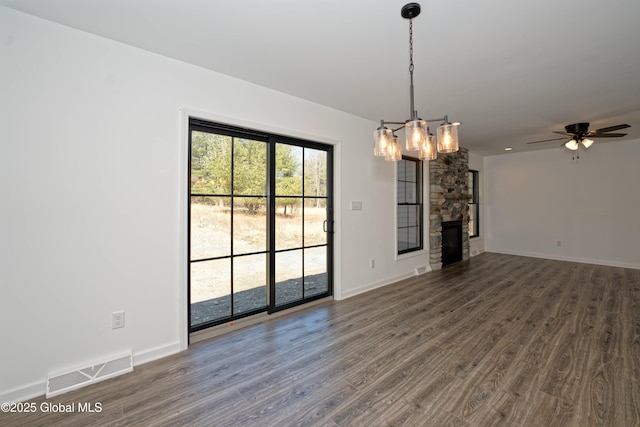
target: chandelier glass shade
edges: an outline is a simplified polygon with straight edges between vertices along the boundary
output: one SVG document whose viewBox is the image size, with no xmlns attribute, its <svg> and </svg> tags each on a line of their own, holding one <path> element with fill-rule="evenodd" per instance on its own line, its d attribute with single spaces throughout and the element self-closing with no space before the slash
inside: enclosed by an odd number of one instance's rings
<svg viewBox="0 0 640 427">
<path fill-rule="evenodd" d="M 437 142 L 438 152 L 443 153 L 448 153 L 455 152 L 459 150 L 457 124 L 453 124 L 449 123 L 445 115 L 444 122 L 437 128 Z"/>
<path fill-rule="evenodd" d="M 374 131 L 374 155 L 377 156 L 383 156 L 383 157 L 387 155 L 387 149 L 390 142 L 392 138 L 392 131 L 389 129 L 381 122 L 381 126 Z"/>
<path fill-rule="evenodd" d="M 399 141 L 398 137 L 394 134 L 391 139 L 390 142 L 387 146 L 386 154 L 385 156 L 385 160 L 390 161 L 398 161 L 402 159 L 402 146 Z"/>
<path fill-rule="evenodd" d="M 405 129 L 405 135 L 406 149 L 409 151 L 418 151 L 425 142 L 428 137 L 428 126 L 426 121 L 419 119 L 407 121 L 404 127 Z"/>
<path fill-rule="evenodd" d="M 434 135 L 428 132 L 427 141 L 420 146 L 419 153 L 419 160 L 435 160 L 437 157 L 436 144 L 436 140 Z"/>
<path fill-rule="evenodd" d="M 383 157 L 391 161 L 402 160 L 402 149 L 394 132 L 405 130 L 405 147 L 407 151 L 417 151 L 421 160 L 433 160 L 437 157 L 437 153 L 451 153 L 459 150 L 457 126 L 461 123 L 449 123 L 447 116 L 438 119 L 426 120 L 419 118 L 414 106 L 413 61 L 413 30 L 412 19 L 419 15 L 421 9 L 419 3 L 407 3 L 401 10 L 401 16 L 409 20 L 410 70 L 410 106 L 411 118 L 403 122 L 381 120 L 379 128 L 374 131 L 374 155 Z M 429 133 L 428 122 L 443 121 L 436 131 L 437 137 Z M 384 124 L 402 125 L 394 129 L 390 129 Z"/>
</svg>

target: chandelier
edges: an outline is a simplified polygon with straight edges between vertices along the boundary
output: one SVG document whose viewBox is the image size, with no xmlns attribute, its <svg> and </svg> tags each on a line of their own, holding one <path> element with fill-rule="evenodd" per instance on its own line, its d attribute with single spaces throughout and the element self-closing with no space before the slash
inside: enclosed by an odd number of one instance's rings
<svg viewBox="0 0 640 427">
<path fill-rule="evenodd" d="M 461 123 L 450 123 L 446 114 L 443 118 L 424 120 L 419 117 L 414 105 L 414 94 L 413 73 L 414 69 L 413 58 L 413 30 L 412 19 L 420 14 L 421 9 L 419 3 L 409 3 L 401 8 L 401 16 L 409 21 L 409 40 L 410 64 L 409 68 L 410 78 L 410 119 L 403 122 L 388 121 L 380 120 L 380 126 L 374 132 L 374 156 L 384 156 L 386 160 L 393 161 L 402 160 L 402 147 L 396 133 L 404 128 L 405 138 L 405 148 L 409 151 L 418 151 L 420 160 L 435 160 L 438 152 L 445 153 L 456 152 L 459 148 L 457 127 Z M 430 133 L 428 123 L 442 121 L 437 130 L 437 137 Z M 385 124 L 394 125 L 403 125 L 394 129 L 387 128 Z"/>
</svg>

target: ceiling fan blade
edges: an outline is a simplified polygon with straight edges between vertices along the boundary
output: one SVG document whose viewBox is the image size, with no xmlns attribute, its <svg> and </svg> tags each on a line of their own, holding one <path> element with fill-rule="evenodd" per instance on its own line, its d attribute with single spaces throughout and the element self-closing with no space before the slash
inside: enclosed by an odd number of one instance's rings
<svg viewBox="0 0 640 427">
<path fill-rule="evenodd" d="M 563 131 L 551 131 L 554 133 L 569 136 L 567 137 L 572 137 L 575 135 L 573 134 L 567 133 Z"/>
<path fill-rule="evenodd" d="M 587 137 L 592 138 L 605 138 L 622 137 L 628 135 L 624 133 L 607 133 L 605 134 L 601 134 L 587 135 Z"/>
<path fill-rule="evenodd" d="M 627 124 L 620 124 L 618 125 L 612 126 L 599 129 L 589 132 L 594 134 L 605 133 L 614 131 L 627 128 L 631 126 Z"/>
<path fill-rule="evenodd" d="M 567 138 L 552 138 L 554 139 L 550 139 L 535 141 L 525 143 L 528 144 L 533 144 L 547 142 L 553 141 L 564 140 L 569 139 Z"/>
</svg>

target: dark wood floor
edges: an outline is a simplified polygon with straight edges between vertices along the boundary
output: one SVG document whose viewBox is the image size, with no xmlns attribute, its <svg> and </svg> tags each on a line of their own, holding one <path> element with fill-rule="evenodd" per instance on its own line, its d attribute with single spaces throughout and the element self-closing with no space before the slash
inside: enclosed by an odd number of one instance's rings
<svg viewBox="0 0 640 427">
<path fill-rule="evenodd" d="M 346 300 L 324 304 L 190 346 L 188 351 L 134 368 L 135 372 L 51 399 L 34 399 L 35 403 L 101 402 L 101 414 L 0 414 L 0 425 L 85 425 L 326 426 L 594 426 L 640 426 L 640 270 L 600 266 L 486 253 L 463 262 Z"/>
</svg>

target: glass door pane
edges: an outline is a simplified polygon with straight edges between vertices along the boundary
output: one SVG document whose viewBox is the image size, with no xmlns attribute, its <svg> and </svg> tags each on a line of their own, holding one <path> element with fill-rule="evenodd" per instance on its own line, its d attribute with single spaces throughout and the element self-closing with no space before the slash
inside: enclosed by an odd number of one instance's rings
<svg viewBox="0 0 640 427">
<path fill-rule="evenodd" d="M 309 248 L 304 250 L 304 270 L 305 274 L 304 287 L 304 293 L 306 297 L 310 297 L 321 294 L 328 293 L 329 289 L 327 270 L 327 247 L 317 247 L 315 248 Z"/>
<path fill-rule="evenodd" d="M 275 230 L 275 247 L 277 251 L 302 247 L 303 243 L 303 219 L 302 198 L 277 197 L 276 196 L 276 203 Z"/>
<path fill-rule="evenodd" d="M 330 219 L 328 207 L 328 151 L 305 148 L 304 153 L 305 162 L 304 177 L 305 210 L 304 215 L 304 293 L 306 298 L 326 294 L 330 291 L 328 276 L 329 266 L 329 235 Z"/>
<path fill-rule="evenodd" d="M 208 259 L 229 256 L 231 252 L 230 244 L 213 244 L 213 242 L 227 242 L 231 232 L 231 212 L 228 208 L 229 202 L 229 198 L 220 197 L 192 196 L 190 208 L 190 254 L 191 260 Z"/>
<path fill-rule="evenodd" d="M 248 139 L 231 133 L 225 134 L 205 129 L 195 129 L 192 125 L 190 151 L 190 213 L 189 262 L 190 329 L 195 330 L 249 313 L 267 310 L 267 261 L 268 257 L 267 234 L 267 141 Z"/>
<path fill-rule="evenodd" d="M 328 210 L 328 194 L 327 151 L 323 150 L 286 144 L 278 142 L 275 147 L 276 156 L 275 167 L 276 184 L 275 253 L 275 306 L 279 307 L 293 304 L 309 298 L 329 293 L 328 270 L 329 272 L 328 255 L 328 228 L 330 221 Z"/>
<path fill-rule="evenodd" d="M 231 263 L 229 258 L 197 262 L 192 262 L 190 268 L 190 305 L 191 323 L 192 327 L 214 321 L 231 316 L 231 297 L 229 290 L 231 287 Z"/>
<path fill-rule="evenodd" d="M 304 297 L 303 292 L 303 268 L 302 264 L 303 258 L 303 254 L 302 250 L 280 252 L 276 253 L 276 275 L 275 292 L 276 296 L 275 305 L 279 306 L 301 300 Z"/>
<path fill-rule="evenodd" d="M 308 197 L 327 198 L 327 152 L 321 150 L 306 148 L 304 150 L 305 163 L 304 174 L 305 187 L 304 190 L 304 195 Z"/>
<path fill-rule="evenodd" d="M 327 234 L 326 230 L 328 218 L 327 213 L 326 200 L 316 199 L 305 199 L 304 214 L 304 246 L 327 245 Z"/>
<path fill-rule="evenodd" d="M 234 314 L 240 314 L 253 311 L 267 306 L 267 277 L 266 273 L 267 257 L 266 253 L 247 256 L 235 257 L 233 269 L 234 273 Z"/>
</svg>

